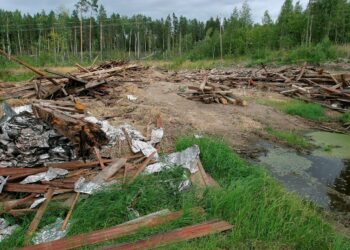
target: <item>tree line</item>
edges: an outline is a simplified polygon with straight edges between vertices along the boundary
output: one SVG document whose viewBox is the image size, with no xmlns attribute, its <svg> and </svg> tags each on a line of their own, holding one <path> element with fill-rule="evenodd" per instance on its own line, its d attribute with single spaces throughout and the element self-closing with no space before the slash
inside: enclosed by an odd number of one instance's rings
<svg viewBox="0 0 350 250">
<path fill-rule="evenodd" d="M 240 9 L 234 8 L 230 17 L 226 18 L 214 17 L 205 22 L 173 14 L 161 19 L 155 19 L 142 15 L 137 15 L 130 17 L 120 15 L 116 13 L 108 15 L 104 6 L 99 4 L 98 0 L 78 0 L 72 13 L 62 7 L 59 11 L 41 12 L 33 15 L 15 11 L 0 10 L 0 48 L 10 54 L 40 58 L 49 58 L 57 62 L 73 59 L 92 60 L 98 55 L 102 59 L 111 57 L 138 58 L 152 57 L 166 59 L 176 56 L 185 56 L 191 59 L 216 58 L 227 56 L 235 56 L 259 53 L 269 50 L 291 49 L 300 46 L 312 46 L 327 39 L 334 44 L 344 44 L 350 41 L 350 0 L 310 0 L 305 9 L 301 4 L 292 0 L 285 0 L 277 19 L 273 21 L 267 9 L 260 23 L 253 23 L 251 8 L 246 0 Z"/>
</svg>

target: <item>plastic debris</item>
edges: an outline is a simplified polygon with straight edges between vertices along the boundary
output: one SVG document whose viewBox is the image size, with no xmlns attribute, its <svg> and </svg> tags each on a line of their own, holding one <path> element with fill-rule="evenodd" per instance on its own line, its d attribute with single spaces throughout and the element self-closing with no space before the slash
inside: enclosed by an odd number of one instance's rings
<svg viewBox="0 0 350 250">
<path fill-rule="evenodd" d="M 132 95 L 127 95 L 127 99 L 130 101 L 136 101 L 138 98 L 136 96 Z"/>
<path fill-rule="evenodd" d="M 77 192 L 89 194 L 91 194 L 96 191 L 102 188 L 102 185 L 95 182 L 89 181 L 85 181 L 87 180 L 83 177 L 81 177 L 75 182 L 74 187 L 74 191 Z"/>
<path fill-rule="evenodd" d="M 46 198 L 39 198 L 35 200 L 30 207 L 30 209 L 34 209 L 35 208 L 46 200 Z"/>
<path fill-rule="evenodd" d="M 0 121 L 0 125 L 1 125 L 9 120 L 15 115 L 16 115 L 16 112 L 12 109 L 10 105 L 7 104 L 7 102 L 3 102 L 2 107 L 2 111 L 3 109 L 4 114 L 1 118 Z"/>
<path fill-rule="evenodd" d="M 8 120 L 0 125 L 0 165 L 7 167 L 31 167 L 49 162 L 65 161 L 75 159 L 75 154 L 73 145 L 69 141 L 68 139 L 60 135 L 47 124 L 41 120 L 34 117 L 34 115 L 26 111 L 14 115 Z"/>
<path fill-rule="evenodd" d="M 12 108 L 15 113 L 18 114 L 22 113 L 23 112 L 33 113 L 32 106 L 33 105 L 26 105 L 22 106 L 14 107 Z"/>
<path fill-rule="evenodd" d="M 149 174 L 160 172 L 166 169 L 168 169 L 172 168 L 176 166 L 180 166 L 184 168 L 189 170 L 191 174 L 195 173 L 199 170 L 197 165 L 199 158 L 200 151 L 198 145 L 195 145 L 183 151 L 170 154 L 162 159 L 161 158 L 161 162 L 160 162 L 147 166 L 144 172 L 144 173 Z"/>
<path fill-rule="evenodd" d="M 55 222 L 44 227 L 38 232 L 32 240 L 32 241 L 35 245 L 51 241 L 60 239 L 66 236 L 70 225 L 70 223 L 69 222 L 66 228 L 66 229 L 62 231 L 61 227 L 63 223 L 63 219 L 61 218 L 57 218 Z"/>
<path fill-rule="evenodd" d="M 150 143 L 153 144 L 155 144 L 160 143 L 164 135 L 164 131 L 163 128 L 155 128 L 153 129 L 152 130 L 151 135 L 151 139 Z"/>
<path fill-rule="evenodd" d="M 180 183 L 178 187 L 179 192 L 182 192 L 188 190 L 191 186 L 192 185 L 191 181 L 187 179 L 188 180 L 185 180 L 181 182 Z"/>
<path fill-rule="evenodd" d="M 3 218 L 0 218 L 0 242 L 10 236 L 19 226 L 17 225 L 10 226 L 8 222 Z"/>
<path fill-rule="evenodd" d="M 31 175 L 27 177 L 22 181 L 19 183 L 24 184 L 34 183 L 40 181 L 50 181 L 58 177 L 60 177 L 64 176 L 69 173 L 69 171 L 64 169 L 54 168 L 49 168 L 47 172 L 40 173 L 35 175 Z"/>
<path fill-rule="evenodd" d="M 155 152 L 157 152 L 156 153 L 153 158 L 155 160 L 157 160 L 159 157 L 156 149 L 150 144 L 146 142 L 138 140 L 132 140 L 132 151 L 135 153 L 137 153 L 141 151 L 146 157 L 148 157 Z"/>
<path fill-rule="evenodd" d="M 2 192 L 3 188 L 5 185 L 7 181 L 8 177 L 4 178 L 6 177 L 0 176 L 0 195 Z"/>
</svg>

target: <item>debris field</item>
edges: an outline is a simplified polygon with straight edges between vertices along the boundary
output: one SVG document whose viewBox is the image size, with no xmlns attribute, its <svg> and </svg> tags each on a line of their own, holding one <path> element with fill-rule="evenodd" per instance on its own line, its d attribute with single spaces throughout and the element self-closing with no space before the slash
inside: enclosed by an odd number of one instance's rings
<svg viewBox="0 0 350 250">
<path fill-rule="evenodd" d="M 1 95 L 5 99 L 30 99 L 29 105 L 12 107 L 4 101 L 0 126 L 0 201 L 2 208 L 1 214 L 6 214 L 16 217 L 31 213 L 35 215 L 27 230 L 26 237 L 26 249 L 45 249 L 49 247 L 55 249 L 71 249 L 115 239 L 135 232 L 141 227 L 148 226 L 152 227 L 181 217 L 182 212 L 161 211 L 112 228 L 69 238 L 65 237 L 69 228 L 71 215 L 81 196 L 87 196 L 110 185 L 127 185 L 133 183 L 139 175 L 148 175 L 179 166 L 186 170 L 188 174 L 179 187 L 179 192 L 184 192 L 191 184 L 202 188 L 219 185 L 205 171 L 199 160 L 200 153 L 198 146 L 164 156 L 159 156 L 159 149 L 164 133 L 161 113 L 154 117 L 153 124 L 148 124 L 149 132 L 146 136 L 129 124 L 116 127 L 111 125 L 105 120 L 99 120 L 89 114 L 86 105 L 89 99 L 100 99 L 117 101 L 121 99 L 120 91 L 124 82 L 131 82 L 142 87 L 146 84 L 139 77 L 147 68 L 121 61 L 111 61 L 87 68 L 77 65 L 80 72 L 66 75 L 55 72 L 43 73 L 30 66 L 28 67 L 39 75 L 27 83 L 16 86 L 9 85 L 1 90 Z M 226 222 L 214 220 L 153 236 L 151 243 L 141 241 L 134 244 L 140 248 L 155 247 L 226 231 L 233 227 Z M 50 201 L 59 201 L 69 209 L 64 219 L 58 217 L 56 222 L 39 229 L 39 224 L 47 209 Z M 2 219 L 0 230 L 1 240 L 12 234 L 17 227 Z M 131 101 L 138 97 L 128 96 L 127 99 Z M 114 246 L 125 249 L 126 245 Z M 204 213 L 203 208 L 198 208 L 199 212 Z"/>
<path fill-rule="evenodd" d="M 183 211 L 173 212 L 166 210 L 144 216 L 111 228 L 72 237 L 65 237 L 70 224 L 70 217 L 81 195 L 89 195 L 110 185 L 127 185 L 133 183 L 138 176 L 156 173 L 170 168 L 181 167 L 187 171 L 187 177 L 179 187 L 179 191 L 185 191 L 188 186 L 194 185 L 202 189 L 209 186 L 220 187 L 205 171 L 199 159 L 200 151 L 196 145 L 183 151 L 160 156 L 160 144 L 166 131 L 160 113 L 152 118 L 153 122 L 146 125 L 150 128 L 145 135 L 129 124 L 114 127 L 106 120 L 99 120 L 90 114 L 86 104 L 91 100 L 99 100 L 107 105 L 111 105 L 125 98 L 123 94 L 124 83 L 132 83 L 143 89 L 152 83 L 144 81 L 148 68 L 123 61 L 108 61 L 97 66 L 85 67 L 77 64 L 77 73 L 64 74 L 52 71 L 43 72 L 12 57 L 16 61 L 36 73 L 37 77 L 19 85 L 3 85 L 0 91 L 1 99 L 30 99 L 29 105 L 13 107 L 3 102 L 3 115 L 0 121 L 0 202 L 3 209 L 0 213 L 18 216 L 34 212 L 34 218 L 27 231 L 26 249 L 71 249 L 115 239 L 133 233 L 142 226 L 151 227 L 179 218 Z M 186 83 L 188 87 L 177 94 L 193 101 L 231 105 L 248 106 L 248 102 L 232 92 L 233 88 L 255 88 L 272 91 L 311 102 L 319 103 L 329 108 L 344 112 L 350 108 L 350 74 L 333 75 L 324 70 L 305 65 L 301 67 L 291 67 L 280 69 L 268 69 L 263 65 L 259 70 L 223 70 L 166 72 L 164 80 Z M 117 245 L 105 249 L 146 249 L 226 231 L 233 227 L 226 222 L 214 220 L 153 236 L 145 240 Z M 51 200 L 62 201 L 69 209 L 64 219 L 60 218 L 53 224 L 38 230 L 39 224 Z M 9 225 L 5 219 L 0 219 L 0 239 L 7 238 L 15 229 L 17 225 Z M 128 101 L 135 101 L 138 97 L 127 95 Z M 197 212 L 206 213 L 201 207 Z"/>
</svg>

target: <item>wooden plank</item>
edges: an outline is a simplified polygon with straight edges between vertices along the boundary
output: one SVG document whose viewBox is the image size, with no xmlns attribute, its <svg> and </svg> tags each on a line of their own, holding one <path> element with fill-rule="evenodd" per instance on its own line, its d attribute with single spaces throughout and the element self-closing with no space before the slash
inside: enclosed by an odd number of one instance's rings
<svg viewBox="0 0 350 250">
<path fill-rule="evenodd" d="M 41 220 L 41 219 L 45 212 L 47 207 L 53 196 L 54 191 L 51 187 L 46 194 L 45 196 L 46 200 L 42 203 L 38 210 L 29 227 L 26 235 L 27 239 L 27 244 L 29 244 L 30 240 L 30 239 L 36 230 Z"/>
<path fill-rule="evenodd" d="M 147 227 L 152 227 L 156 226 L 173 221 L 179 218 L 183 215 L 183 211 L 179 211 L 171 213 L 161 214 L 157 216 L 146 216 L 143 218 L 138 218 L 136 222 L 123 224 L 113 227 L 83 234 L 62 239 L 22 248 L 24 250 L 63 250 L 72 249 L 94 244 L 116 239 L 120 238 L 124 236 L 131 235 L 137 232 L 140 228 Z"/>
<path fill-rule="evenodd" d="M 80 192 L 78 192 L 75 197 L 73 202 L 68 213 L 67 214 L 63 223 L 61 227 L 62 232 L 63 231 L 65 230 L 67 225 L 72 213 L 75 206 L 79 198 L 80 194 Z"/>
<path fill-rule="evenodd" d="M 5 191 L 8 192 L 14 192 L 33 193 L 45 193 L 46 191 L 49 187 L 49 185 L 33 184 L 23 184 L 11 183 L 7 183 L 4 188 Z"/>
<path fill-rule="evenodd" d="M 203 223 L 185 227 L 174 230 L 169 232 L 157 234 L 146 239 L 134 242 L 121 244 L 104 248 L 104 250 L 132 250 L 153 249 L 158 247 L 176 243 L 190 240 L 210 235 L 227 231 L 232 229 L 234 227 L 226 221 L 220 221 L 214 220 L 212 221 L 208 221 Z"/>
<path fill-rule="evenodd" d="M 125 165 L 127 161 L 126 158 L 123 158 L 116 160 L 109 166 L 100 171 L 98 175 L 93 178 L 93 181 L 97 182 L 99 182 L 97 183 L 106 181 L 113 176 Z"/>
<path fill-rule="evenodd" d="M 146 158 L 146 159 L 138 169 L 134 176 L 131 179 L 129 183 L 132 183 L 138 176 L 147 166 L 152 159 L 156 152 L 153 152 L 151 155 Z"/>
</svg>

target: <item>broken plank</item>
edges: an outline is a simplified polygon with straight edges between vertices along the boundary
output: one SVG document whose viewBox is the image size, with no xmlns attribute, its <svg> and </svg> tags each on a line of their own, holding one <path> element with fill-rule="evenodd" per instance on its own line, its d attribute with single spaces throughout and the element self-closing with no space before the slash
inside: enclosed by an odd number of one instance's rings
<svg viewBox="0 0 350 250">
<path fill-rule="evenodd" d="M 68 213 L 67 214 L 63 223 L 61 227 L 62 232 L 63 231 L 65 230 L 67 225 L 72 213 L 75 206 L 79 198 L 80 194 L 80 192 L 78 192 L 75 197 L 73 202 Z"/>
<path fill-rule="evenodd" d="M 14 192 L 33 193 L 45 193 L 46 191 L 49 187 L 48 185 L 34 184 L 23 184 L 11 183 L 7 183 L 4 188 L 5 191 L 10 192 Z"/>
<path fill-rule="evenodd" d="M 154 216 L 142 218 L 138 218 L 138 221 L 134 223 L 117 225 L 117 226 L 92 232 L 86 233 L 79 235 L 61 239 L 36 245 L 23 248 L 23 250 L 44 250 L 48 249 L 53 250 L 72 249 L 103 242 L 120 238 L 124 236 L 135 234 L 140 228 L 147 227 L 152 227 L 156 226 L 173 221 L 183 216 L 183 211 L 173 212 L 174 213 L 161 214 L 157 216 Z"/>
<path fill-rule="evenodd" d="M 233 227 L 232 225 L 225 221 L 212 220 L 199 224 L 189 226 L 173 230 L 169 232 L 157 234 L 146 239 L 134 242 L 121 244 L 104 248 L 104 250 L 131 250 L 151 249 L 167 245 L 190 240 L 197 238 L 203 237 L 218 233 L 224 232 L 232 229 Z"/>
<path fill-rule="evenodd" d="M 129 184 L 133 182 L 138 176 L 147 166 L 149 164 L 153 157 L 156 153 L 157 152 L 154 152 L 150 155 L 149 155 L 139 168 L 138 167 L 137 171 L 130 181 Z"/>
<path fill-rule="evenodd" d="M 25 243 L 29 244 L 30 240 L 30 237 L 33 235 L 37 228 L 41 220 L 41 219 L 45 212 L 47 207 L 53 196 L 54 190 L 50 188 L 46 194 L 45 196 L 46 200 L 42 203 L 38 210 L 29 227 L 26 235 L 27 239 L 27 242 Z"/>
</svg>

